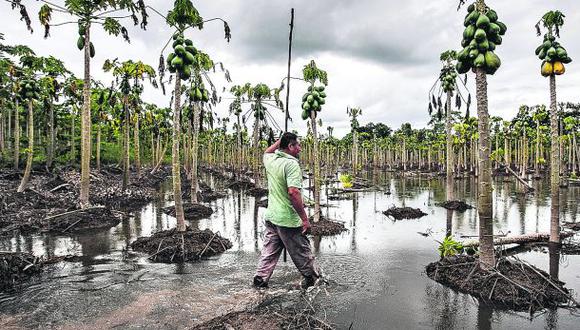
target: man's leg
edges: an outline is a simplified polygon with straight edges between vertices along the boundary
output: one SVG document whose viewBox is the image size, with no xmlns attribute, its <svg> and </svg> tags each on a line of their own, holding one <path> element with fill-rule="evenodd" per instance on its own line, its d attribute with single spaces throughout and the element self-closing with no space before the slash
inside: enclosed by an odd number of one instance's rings
<svg viewBox="0 0 580 330">
<path fill-rule="evenodd" d="M 263 286 L 266 286 L 273 272 L 283 248 L 283 244 L 278 233 L 277 229 L 274 225 L 267 221 L 266 224 L 266 230 L 264 239 L 264 243 L 256 273 L 256 277 L 260 277 L 264 284 Z"/>
<path fill-rule="evenodd" d="M 293 262 L 302 275 L 306 278 L 307 281 L 312 281 L 311 286 L 314 282 L 320 275 L 320 271 L 310 246 L 310 242 L 306 236 L 301 233 L 302 228 L 285 228 L 279 227 L 280 237 L 290 256 Z"/>
</svg>

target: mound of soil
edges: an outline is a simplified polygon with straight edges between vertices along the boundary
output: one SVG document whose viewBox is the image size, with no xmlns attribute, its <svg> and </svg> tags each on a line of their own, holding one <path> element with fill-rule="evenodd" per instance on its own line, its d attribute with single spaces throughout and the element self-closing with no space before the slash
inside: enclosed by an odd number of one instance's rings
<svg viewBox="0 0 580 330">
<path fill-rule="evenodd" d="M 229 313 L 193 327 L 194 330 L 216 330 L 247 329 L 311 329 L 328 330 L 333 329 L 330 325 L 320 320 L 308 313 L 303 313 L 278 309 L 276 311 L 269 309 L 261 309 L 254 311 L 245 311 Z"/>
<path fill-rule="evenodd" d="M 218 233 L 214 233 L 208 229 L 202 231 L 198 230 L 194 230 L 188 227 L 185 232 L 178 232 L 176 228 L 158 232 L 150 237 L 140 237 L 130 245 L 135 251 L 147 253 L 152 261 L 169 263 L 174 262 L 195 261 L 203 257 L 207 257 L 221 253 L 232 247 L 232 243 L 228 239 L 221 237 Z"/>
<path fill-rule="evenodd" d="M 545 272 L 526 263 L 502 258 L 494 269 L 486 270 L 480 267 L 479 259 L 475 257 L 461 255 L 447 258 L 430 264 L 426 267 L 426 274 L 434 280 L 461 292 L 468 293 L 486 303 L 501 308 L 533 312 L 544 308 L 561 306 L 571 301 L 569 291 L 564 287 L 564 283 L 553 279 Z"/>
<path fill-rule="evenodd" d="M 315 223 L 311 217 L 311 225 L 310 234 L 314 236 L 332 236 L 340 234 L 347 230 L 344 225 L 344 224 L 326 219 L 321 217 L 319 222 Z"/>
<path fill-rule="evenodd" d="M 98 207 L 100 208 L 89 208 L 85 210 L 77 210 L 58 216 L 49 216 L 46 221 L 43 221 L 43 230 L 63 233 L 66 232 L 75 232 L 91 230 L 108 229 L 119 224 L 121 220 L 119 213 L 114 213 L 111 209 Z"/>
<path fill-rule="evenodd" d="M 268 189 L 256 187 L 250 189 L 246 192 L 251 196 L 256 197 L 256 198 L 261 197 L 268 195 Z"/>
<path fill-rule="evenodd" d="M 449 210 L 455 210 L 459 212 L 464 212 L 468 209 L 472 209 L 474 207 L 462 201 L 457 200 L 453 200 L 451 201 L 447 201 L 440 203 L 438 203 L 435 205 L 443 207 Z"/>
<path fill-rule="evenodd" d="M 226 186 L 226 188 L 238 191 L 241 190 L 245 190 L 250 189 L 255 187 L 254 183 L 250 181 L 244 180 L 230 180 Z"/>
<path fill-rule="evenodd" d="M 210 190 L 211 191 L 202 191 L 200 195 L 200 198 L 202 202 L 209 202 L 217 200 L 223 198 L 227 196 L 226 194 L 222 192 L 218 192 Z"/>
<path fill-rule="evenodd" d="M 183 206 L 185 218 L 188 220 L 195 220 L 209 217 L 213 213 L 213 209 L 204 205 L 200 204 L 184 203 Z M 170 215 L 175 217 L 176 213 L 175 212 L 175 206 L 170 206 L 162 209 L 163 212 Z"/>
<path fill-rule="evenodd" d="M 408 207 L 398 208 L 400 207 L 392 207 L 386 211 L 383 212 L 384 215 L 391 217 L 397 220 L 408 219 L 416 219 L 428 215 L 425 213 L 418 208 L 416 209 Z"/>
<path fill-rule="evenodd" d="M 41 260 L 33 255 L 28 253 L 16 252 L 0 252 L 0 291 L 3 291 L 12 287 L 41 272 L 43 264 Z"/>
</svg>

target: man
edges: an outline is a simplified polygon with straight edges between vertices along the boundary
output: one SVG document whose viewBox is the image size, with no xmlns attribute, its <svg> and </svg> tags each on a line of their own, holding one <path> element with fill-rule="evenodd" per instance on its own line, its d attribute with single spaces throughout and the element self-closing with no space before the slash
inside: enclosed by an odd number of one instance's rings
<svg viewBox="0 0 580 330">
<path fill-rule="evenodd" d="M 265 214 L 265 231 L 264 244 L 253 283 L 255 287 L 266 287 L 282 251 L 285 247 L 294 264 L 303 276 L 301 287 L 305 289 L 313 285 L 319 277 L 319 269 L 310 248 L 310 243 L 306 235 L 311 226 L 304 209 L 301 192 L 302 184 L 302 172 L 297 158 L 301 150 L 300 144 L 296 135 L 292 133 L 284 133 L 278 141 L 266 149 L 263 160 L 267 175 L 268 185 L 268 207 Z"/>
</svg>

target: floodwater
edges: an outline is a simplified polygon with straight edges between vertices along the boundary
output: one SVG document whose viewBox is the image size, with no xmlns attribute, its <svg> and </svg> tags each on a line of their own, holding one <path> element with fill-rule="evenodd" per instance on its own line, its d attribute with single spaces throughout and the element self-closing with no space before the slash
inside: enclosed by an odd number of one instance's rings
<svg viewBox="0 0 580 330">
<path fill-rule="evenodd" d="M 152 263 L 143 255 L 132 252 L 127 246 L 138 237 L 175 226 L 175 219 L 160 212 L 160 208 L 171 204 L 169 192 L 162 188 L 155 201 L 108 231 L 64 236 L 43 234 L 0 239 L 0 250 L 27 251 L 48 257 L 67 255 L 81 256 L 78 260 L 53 264 L 37 279 L 25 284 L 16 292 L 0 293 L 0 328 L 55 328 L 74 329 L 109 328 L 185 328 L 218 315 L 255 306 L 264 296 L 250 287 L 262 240 L 264 208 L 255 208 L 255 199 L 239 192 L 229 191 L 226 198 L 210 203 L 215 212 L 210 219 L 194 221 L 191 225 L 216 231 L 233 242 L 233 248 L 225 253 L 200 262 L 176 265 Z M 314 250 L 321 266 L 330 283 L 326 293 L 317 295 L 315 307 L 318 315 L 342 329 L 519 329 L 573 329 L 578 327 L 580 316 L 566 309 L 549 310 L 532 318 L 527 314 L 495 310 L 480 304 L 468 295 L 458 293 L 431 280 L 423 273 L 427 264 L 438 259 L 436 240 L 442 240 L 449 225 L 455 237 L 477 235 L 477 213 L 475 208 L 464 213 L 450 212 L 434 204 L 445 200 L 444 179 L 398 178 L 384 172 L 373 176 L 366 172 L 367 178 L 381 190 L 355 193 L 350 200 L 332 201 L 324 211 L 329 218 L 344 222 L 349 230 L 338 237 L 312 238 Z M 549 184 L 545 181 L 535 181 L 536 194 L 519 194 L 516 182 L 495 181 L 494 202 L 495 233 L 519 234 L 549 231 Z M 580 256 L 559 255 L 559 279 L 576 292 L 580 292 Z M 270 284 L 272 292 L 284 291 L 300 279 L 290 260 L 285 264 L 281 259 Z M 562 190 L 561 201 L 562 221 L 577 222 L 580 186 Z M 381 213 L 393 205 L 420 208 L 429 215 L 417 220 L 393 221 Z M 456 196 L 475 206 L 476 187 L 473 180 L 455 181 Z M 533 250 L 518 256 L 542 269 L 549 271 L 550 255 L 545 250 Z M 208 183 L 220 190 L 220 183 L 206 176 Z"/>
</svg>

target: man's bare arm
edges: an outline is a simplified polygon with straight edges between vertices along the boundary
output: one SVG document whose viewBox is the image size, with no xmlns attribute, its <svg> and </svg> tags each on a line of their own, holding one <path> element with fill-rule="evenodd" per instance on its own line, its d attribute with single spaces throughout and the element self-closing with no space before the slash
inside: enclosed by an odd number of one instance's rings
<svg viewBox="0 0 580 330">
<path fill-rule="evenodd" d="M 273 153 L 278 149 L 279 149 L 280 144 L 281 140 L 282 139 L 278 139 L 275 143 L 268 147 L 265 151 L 266 154 Z"/>
<path fill-rule="evenodd" d="M 288 187 L 288 193 L 291 204 L 302 220 L 303 224 L 303 235 L 307 232 L 310 227 L 310 223 L 306 214 L 304 207 L 302 198 L 301 193 L 299 189 L 295 187 Z"/>
</svg>

